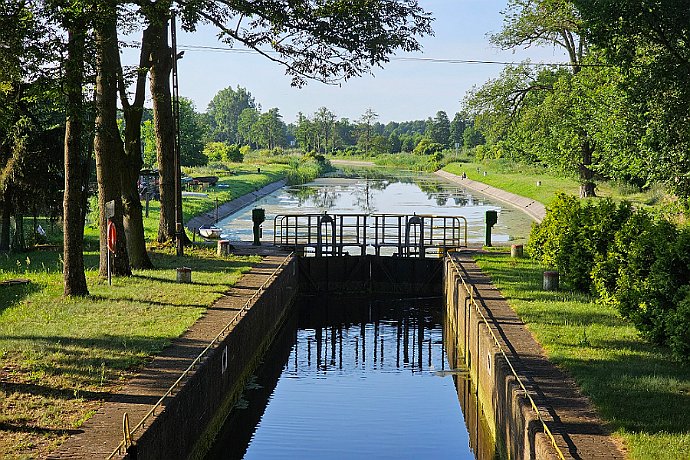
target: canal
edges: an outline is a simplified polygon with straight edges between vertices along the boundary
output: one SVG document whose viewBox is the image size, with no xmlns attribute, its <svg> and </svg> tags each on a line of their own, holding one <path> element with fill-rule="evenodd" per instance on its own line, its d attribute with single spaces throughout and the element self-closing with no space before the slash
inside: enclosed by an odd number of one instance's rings
<svg viewBox="0 0 690 460">
<path fill-rule="evenodd" d="M 497 459 L 494 442 L 458 349 L 458 338 L 444 319 L 445 306 L 441 296 L 432 298 L 354 297 L 302 295 L 236 404 L 206 458 L 210 459 L 319 458 L 412 458 Z M 218 223 L 227 239 L 252 241 L 251 208 L 260 207 L 267 211 L 262 241 L 272 242 L 273 219 L 276 215 L 298 213 L 422 214 L 464 216 L 468 222 L 469 246 L 481 246 L 484 240 L 486 210 L 499 212 L 498 224 L 493 229 L 493 244 L 521 243 L 529 232 L 531 221 L 525 214 L 426 174 L 349 169 L 301 186 L 285 187 Z"/>
<path fill-rule="evenodd" d="M 273 242 L 273 218 L 277 215 L 296 213 L 335 213 L 401 214 L 462 215 L 468 220 L 469 246 L 482 246 L 485 239 L 485 212 L 493 209 L 499 213 L 498 223 L 492 229 L 492 244 L 512 244 L 523 243 L 530 230 L 532 220 L 523 212 L 444 181 L 431 174 L 378 170 L 340 170 L 329 177 L 321 178 L 304 185 L 284 187 L 221 221 L 217 225 L 223 229 L 224 239 L 252 241 L 252 231 L 251 208 L 260 207 L 266 210 L 266 221 L 263 225 L 263 242 Z"/>
<path fill-rule="evenodd" d="M 495 455 L 490 434 L 482 426 L 483 422 L 466 369 L 452 354 L 455 340 L 445 324 L 442 298 L 393 299 L 389 297 L 358 297 L 302 296 L 247 386 L 240 400 L 229 416 L 207 459 L 326 458 L 415 458 L 494 459 Z M 462 415 L 468 411 L 470 424 Z M 451 357 L 446 351 L 446 342 L 451 349 Z"/>
</svg>

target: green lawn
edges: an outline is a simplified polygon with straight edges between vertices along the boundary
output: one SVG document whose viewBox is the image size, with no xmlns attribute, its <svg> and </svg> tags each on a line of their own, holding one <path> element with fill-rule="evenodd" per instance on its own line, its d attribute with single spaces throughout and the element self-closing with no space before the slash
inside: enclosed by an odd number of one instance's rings
<svg viewBox="0 0 690 460">
<path fill-rule="evenodd" d="M 457 175 L 466 174 L 469 179 L 477 181 L 526 197 L 533 199 L 547 205 L 554 199 L 556 192 L 562 192 L 573 195 L 579 195 L 579 183 L 573 179 L 556 175 L 538 166 L 521 164 L 502 160 L 493 160 L 479 163 L 469 161 L 449 164 L 442 169 Z M 661 187 L 656 187 L 649 191 L 642 192 L 631 187 L 608 182 L 598 182 L 596 192 L 599 197 L 609 197 L 615 200 L 627 200 L 637 205 L 648 206 L 658 204 L 665 194 Z"/>
<path fill-rule="evenodd" d="M 154 270 L 135 270 L 132 277 L 114 278 L 112 287 L 98 276 L 98 229 L 89 227 L 86 231 L 85 265 L 90 297 L 67 299 L 62 297 L 62 254 L 55 251 L 36 251 L 20 254 L 0 254 L 0 281 L 19 278 L 30 279 L 27 285 L 0 286 L 0 458 L 37 458 L 52 450 L 96 410 L 101 399 L 120 385 L 137 369 L 194 323 L 212 303 L 226 292 L 260 258 L 231 256 L 218 258 L 213 250 L 202 247 L 188 248 L 180 260 L 169 247 L 151 251 Z M 229 189 L 209 190 L 208 199 L 184 198 L 183 206 L 186 217 L 213 209 L 216 197 L 222 202 L 255 190 L 285 176 L 286 165 L 261 165 L 261 174 L 254 165 L 236 165 L 234 174 L 219 175 Z M 157 233 L 158 203 L 152 202 L 149 218 L 145 219 L 146 235 L 151 241 Z M 175 283 L 176 269 L 182 265 L 193 268 L 193 284 Z M 59 226 L 41 221 L 52 243 L 61 243 Z"/>
<path fill-rule="evenodd" d="M 536 263 L 528 259 L 513 260 L 505 252 L 477 256 L 479 265 L 491 278 L 545 349 L 551 361 L 560 366 L 574 377 L 584 393 L 590 397 L 615 434 L 623 439 L 633 459 L 690 459 L 690 365 L 681 363 L 672 357 L 669 351 L 649 344 L 642 340 L 633 325 L 620 317 L 616 310 L 598 304 L 590 297 L 565 291 L 545 292 L 541 290 L 542 270 Z"/>
</svg>

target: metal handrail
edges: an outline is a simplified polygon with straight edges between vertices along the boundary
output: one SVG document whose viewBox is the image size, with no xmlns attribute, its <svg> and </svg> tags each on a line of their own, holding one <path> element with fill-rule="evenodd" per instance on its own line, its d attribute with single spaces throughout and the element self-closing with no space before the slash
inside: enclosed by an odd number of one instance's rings
<svg viewBox="0 0 690 460">
<path fill-rule="evenodd" d="M 185 377 L 189 375 L 193 369 L 206 355 L 229 329 L 238 322 L 241 316 L 248 310 L 252 303 L 261 293 L 277 274 L 289 261 L 293 257 L 294 253 L 290 253 L 269 276 L 266 280 L 250 297 L 236 314 L 198 355 L 180 376 L 154 405 L 143 417 L 141 421 L 131 430 L 125 429 L 124 438 L 110 455 L 105 460 L 109 460 L 122 453 L 122 449 L 126 449 L 133 443 L 131 439 L 133 434 L 144 425 L 149 418 L 155 415 L 155 411 L 161 406 L 167 397 L 171 395 Z M 128 416 L 126 426 L 129 426 Z"/>
<path fill-rule="evenodd" d="M 341 254 L 344 247 L 360 247 L 364 255 L 367 246 L 375 247 L 376 254 L 381 247 L 397 247 L 400 253 L 415 254 L 434 248 L 444 250 L 468 246 L 468 222 L 464 216 L 385 214 L 317 214 L 311 213 L 275 215 L 274 222 L 273 243 L 277 246 L 298 248 L 303 247 L 317 248 L 317 253 L 323 253 L 318 247 L 325 247 L 325 253 Z M 326 217 L 330 226 L 322 225 Z M 322 238 L 325 233 L 329 238 Z"/>
<path fill-rule="evenodd" d="M 486 326 L 494 342 L 505 361 L 508 365 L 512 374 L 515 378 L 524 393 L 537 417 L 541 423 L 545 433 L 556 451 L 560 460 L 565 460 L 565 456 L 556 441 L 551 431 L 542 416 L 535 402 L 528 391 L 522 380 L 516 371 L 511 361 L 508 357 L 502 346 L 474 297 L 475 286 L 466 282 L 461 272 L 467 274 L 466 269 L 460 264 L 459 266 L 454 257 L 448 257 L 455 269 L 462 283 L 464 288 L 470 297 L 470 301 Z"/>
</svg>

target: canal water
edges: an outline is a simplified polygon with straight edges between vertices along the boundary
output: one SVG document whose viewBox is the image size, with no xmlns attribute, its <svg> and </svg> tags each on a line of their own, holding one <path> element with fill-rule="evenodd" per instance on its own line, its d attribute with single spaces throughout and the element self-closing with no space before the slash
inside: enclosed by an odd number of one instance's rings
<svg viewBox="0 0 690 460">
<path fill-rule="evenodd" d="M 255 375 L 251 377 L 241 398 L 231 412 L 207 459 L 278 459 L 282 458 L 319 459 L 326 458 L 495 459 L 496 450 L 459 352 L 455 346 L 459 342 L 444 321 L 444 305 L 441 297 L 420 299 L 315 297 L 302 296 L 275 340 Z M 267 211 L 262 241 L 272 242 L 273 219 L 276 215 L 296 213 L 409 214 L 464 216 L 468 222 L 469 245 L 478 247 L 484 243 L 485 211 L 494 210 L 500 214 L 492 238 L 494 244 L 521 243 L 529 232 L 531 221 L 525 214 L 427 174 L 361 170 L 349 170 L 300 186 L 285 187 L 218 223 L 227 239 L 252 241 L 251 208 L 260 207 Z"/>
<path fill-rule="evenodd" d="M 229 416 L 207 459 L 324 459 L 394 458 L 399 459 L 494 459 L 495 451 L 488 430 L 482 428 L 482 415 L 464 368 L 455 360 L 448 330 L 444 328 L 442 298 L 397 299 L 383 298 L 303 296 L 277 336 L 256 373 L 251 377 L 241 398 Z M 446 352 L 446 342 L 450 345 L 451 357 Z"/>
<path fill-rule="evenodd" d="M 442 180 L 430 174 L 406 172 L 392 172 L 381 169 L 371 170 L 354 169 L 337 172 L 330 177 L 318 179 L 305 185 L 284 187 L 221 221 L 217 225 L 223 229 L 223 238 L 248 241 L 253 240 L 251 213 L 251 208 L 260 207 L 266 210 L 266 221 L 263 225 L 263 241 L 272 242 L 274 216 L 295 213 L 315 213 L 388 214 L 419 214 L 447 216 L 464 216 L 468 222 L 468 245 L 473 246 L 482 246 L 485 240 L 485 213 L 489 210 L 498 211 L 498 223 L 493 227 L 492 240 L 493 245 L 523 243 L 530 230 L 532 221 L 525 213 Z"/>
</svg>

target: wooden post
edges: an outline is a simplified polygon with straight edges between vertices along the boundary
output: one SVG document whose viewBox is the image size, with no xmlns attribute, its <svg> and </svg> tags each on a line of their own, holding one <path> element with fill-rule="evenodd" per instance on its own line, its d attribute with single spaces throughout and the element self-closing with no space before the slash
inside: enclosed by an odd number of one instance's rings
<svg viewBox="0 0 690 460">
<path fill-rule="evenodd" d="M 230 241 L 226 240 L 218 240 L 217 245 L 217 256 L 221 257 L 225 256 L 229 256 L 231 248 Z"/>
<path fill-rule="evenodd" d="M 522 258 L 524 253 L 523 249 L 523 245 L 519 244 L 513 244 L 515 245 L 511 245 L 511 257 L 514 258 Z"/>
<path fill-rule="evenodd" d="M 192 282 L 191 277 L 192 272 L 191 268 L 186 267 L 182 267 L 177 269 L 177 282 L 180 283 L 190 283 Z"/>
<path fill-rule="evenodd" d="M 548 291 L 555 291 L 559 289 L 559 273 L 556 271 L 545 271 L 543 274 L 543 290 Z"/>
</svg>

